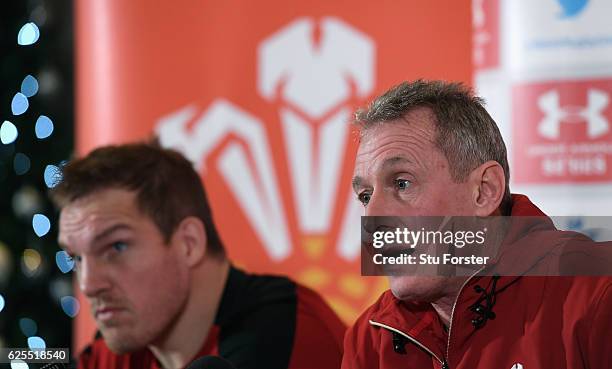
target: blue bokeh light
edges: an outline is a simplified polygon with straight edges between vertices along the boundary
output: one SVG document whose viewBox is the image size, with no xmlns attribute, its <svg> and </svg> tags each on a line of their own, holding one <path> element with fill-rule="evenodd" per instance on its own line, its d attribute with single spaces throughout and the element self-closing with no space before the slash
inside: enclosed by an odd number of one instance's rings
<svg viewBox="0 0 612 369">
<path fill-rule="evenodd" d="M 74 318 L 78 313 L 80 309 L 80 305 L 78 300 L 72 296 L 65 296 L 61 298 L 61 306 L 63 310 L 69 317 Z"/>
<path fill-rule="evenodd" d="M 4 309 L 5 305 L 5 301 L 3 296 L 0 293 L 0 312 Z"/>
<path fill-rule="evenodd" d="M 14 158 L 13 164 L 15 173 L 18 175 L 22 175 L 26 173 L 30 170 L 31 164 L 30 158 L 26 155 L 22 153 L 17 153 Z"/>
<path fill-rule="evenodd" d="M 45 167 L 44 174 L 44 181 L 46 185 L 48 188 L 52 188 L 56 186 L 61 180 L 61 170 L 58 166 L 52 165 L 48 165 Z"/>
<path fill-rule="evenodd" d="M 74 260 L 68 255 L 66 251 L 62 250 L 57 252 L 56 255 L 55 260 L 56 258 L 56 263 L 61 272 L 65 274 L 69 272 L 73 269 L 74 265 Z"/>
<path fill-rule="evenodd" d="M 36 335 L 38 327 L 37 328 L 37 323 L 33 320 L 29 318 L 21 318 L 19 321 L 19 325 L 20 329 L 24 336 L 28 337 Z"/>
<path fill-rule="evenodd" d="M 21 360 L 11 360 L 10 364 L 10 368 L 13 369 L 29 369 L 29 368 L 28 364 Z"/>
<path fill-rule="evenodd" d="M 38 139 L 44 139 L 50 136 L 54 130 L 54 126 L 52 120 L 45 115 L 41 115 L 37 120 L 35 126 L 35 134 Z"/>
<path fill-rule="evenodd" d="M 40 31 L 37 25 L 32 22 L 24 24 L 21 28 L 18 33 L 17 40 L 18 44 L 24 46 L 31 45 L 37 42 L 40 36 Z"/>
<path fill-rule="evenodd" d="M 38 91 L 39 86 L 38 83 L 37 79 L 31 75 L 27 75 L 22 82 L 21 87 L 21 93 L 28 97 L 28 98 L 34 96 Z"/>
<path fill-rule="evenodd" d="M 17 138 L 18 136 L 18 132 L 17 128 L 12 122 L 8 121 L 5 120 L 0 127 L 0 142 L 2 142 L 2 144 L 10 144 L 14 142 Z"/>
<path fill-rule="evenodd" d="M 46 348 L 46 342 L 40 337 L 36 336 L 32 336 L 28 338 L 28 347 L 32 350 L 41 350 Z"/>
<path fill-rule="evenodd" d="M 19 92 L 14 95 L 14 96 L 11 103 L 11 108 L 13 115 L 20 115 L 26 112 L 29 106 L 28 98 L 23 94 Z"/>
<path fill-rule="evenodd" d="M 34 231 L 38 237 L 42 237 L 48 233 L 51 225 L 49 220 L 45 215 L 41 214 L 35 214 L 32 219 L 32 224 Z"/>
</svg>

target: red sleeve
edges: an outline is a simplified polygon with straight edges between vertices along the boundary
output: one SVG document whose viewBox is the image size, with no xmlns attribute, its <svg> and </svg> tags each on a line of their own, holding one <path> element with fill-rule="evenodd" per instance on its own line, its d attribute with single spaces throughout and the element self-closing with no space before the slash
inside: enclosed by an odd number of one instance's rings
<svg viewBox="0 0 612 369">
<path fill-rule="evenodd" d="M 295 338 L 289 368 L 304 368 L 339 369 L 342 356 L 342 341 L 346 328 L 344 324 L 336 314 L 317 293 L 305 287 L 297 285 L 297 292 L 298 301 Z"/>
<path fill-rule="evenodd" d="M 608 284 L 593 308 L 592 320 L 588 334 L 587 359 L 589 369 L 605 369 L 612 368 L 612 352 L 610 344 L 610 334 L 612 330 L 612 284 Z"/>
</svg>

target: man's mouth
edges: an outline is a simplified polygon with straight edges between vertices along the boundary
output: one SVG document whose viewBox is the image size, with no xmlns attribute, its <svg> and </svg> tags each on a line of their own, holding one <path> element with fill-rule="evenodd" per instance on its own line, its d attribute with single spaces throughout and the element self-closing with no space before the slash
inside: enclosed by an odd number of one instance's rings
<svg viewBox="0 0 612 369">
<path fill-rule="evenodd" d="M 119 307 L 102 307 L 96 309 L 94 315 L 96 320 L 103 322 L 109 321 L 117 317 L 120 313 L 124 311 L 124 309 Z"/>
<path fill-rule="evenodd" d="M 411 255 L 417 250 L 414 248 L 406 247 L 392 246 L 383 251 L 383 255 L 389 257 L 397 257 L 403 255 L 403 254 L 407 255 Z"/>
</svg>

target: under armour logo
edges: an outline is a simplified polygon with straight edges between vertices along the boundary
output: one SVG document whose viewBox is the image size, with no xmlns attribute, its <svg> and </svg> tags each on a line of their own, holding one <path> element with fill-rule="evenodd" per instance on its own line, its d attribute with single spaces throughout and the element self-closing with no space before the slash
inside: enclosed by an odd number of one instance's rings
<svg viewBox="0 0 612 369">
<path fill-rule="evenodd" d="M 588 100 L 586 107 L 576 106 L 569 106 L 561 107 L 559 101 L 559 94 L 557 90 L 552 90 L 542 95 L 538 100 L 538 104 L 541 110 L 545 113 L 545 117 L 540 123 L 538 129 L 539 133 L 544 137 L 551 139 L 560 138 L 560 123 L 574 123 L 587 122 L 587 136 L 592 139 L 602 135 L 609 131 L 609 124 L 603 113 L 609 102 L 608 94 L 602 91 L 594 89 L 589 89 L 587 98 Z"/>
<path fill-rule="evenodd" d="M 515 363 L 511 368 L 512 369 L 524 369 L 523 365 L 519 363 Z"/>
</svg>

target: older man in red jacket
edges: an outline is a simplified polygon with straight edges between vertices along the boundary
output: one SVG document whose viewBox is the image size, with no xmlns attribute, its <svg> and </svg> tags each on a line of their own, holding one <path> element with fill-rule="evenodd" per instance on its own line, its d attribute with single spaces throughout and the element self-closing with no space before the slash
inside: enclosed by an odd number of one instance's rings
<svg viewBox="0 0 612 369">
<path fill-rule="evenodd" d="M 603 251 L 586 237 L 556 230 L 550 220 L 524 196 L 510 194 L 506 148 L 496 124 L 482 106 L 482 101 L 460 84 L 424 81 L 400 84 L 379 97 L 366 110 L 358 112 L 356 121 L 362 133 L 355 168 L 354 189 L 368 216 L 399 216 L 462 215 L 480 217 L 508 215 L 539 217 L 540 221 L 516 222 L 505 237 L 499 259 L 472 276 L 420 276 L 398 275 L 390 277 L 390 289 L 365 311 L 345 336 L 343 368 L 492 368 L 515 369 L 556 368 L 612 368 L 612 345 L 608 336 L 612 329 L 612 279 L 608 276 L 550 276 L 550 272 L 564 266 L 593 265 L 600 272 L 612 264 L 609 251 L 612 245 Z M 521 256 L 519 263 L 508 263 L 514 250 L 524 250 L 527 244 L 531 251 Z M 513 272 L 499 275 L 485 272 L 494 266 L 501 270 L 510 267 Z M 597 248 L 597 258 L 590 252 Z"/>
</svg>

